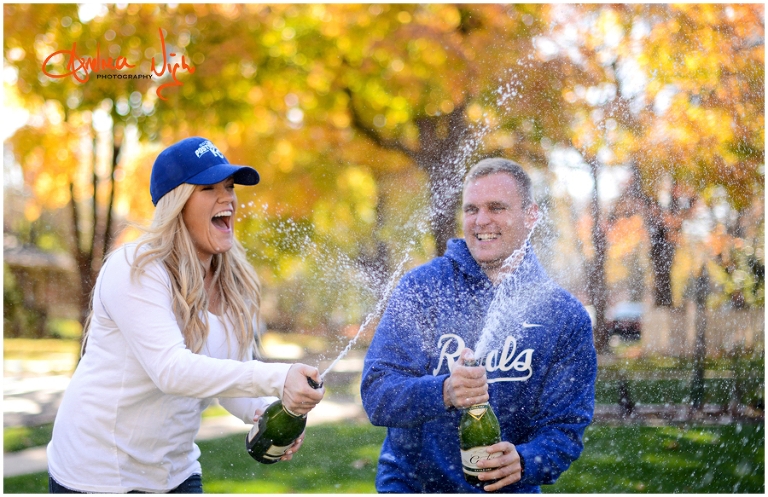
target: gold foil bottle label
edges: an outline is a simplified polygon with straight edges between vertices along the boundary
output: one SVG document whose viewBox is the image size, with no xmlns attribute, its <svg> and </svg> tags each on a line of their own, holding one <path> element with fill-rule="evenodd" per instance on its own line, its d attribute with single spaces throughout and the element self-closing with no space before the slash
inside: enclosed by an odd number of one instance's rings
<svg viewBox="0 0 768 497">
<path fill-rule="evenodd" d="M 481 419 L 487 411 L 487 406 L 484 404 L 480 405 L 476 405 L 469 408 L 468 412 L 470 416 L 477 420 Z"/>
</svg>

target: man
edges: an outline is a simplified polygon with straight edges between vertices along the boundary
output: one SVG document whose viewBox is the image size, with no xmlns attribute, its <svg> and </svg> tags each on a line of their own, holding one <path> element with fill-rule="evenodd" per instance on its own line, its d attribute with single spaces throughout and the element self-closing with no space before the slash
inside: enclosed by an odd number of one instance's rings
<svg viewBox="0 0 768 497">
<path fill-rule="evenodd" d="M 450 239 L 445 255 L 405 274 L 391 298 L 366 356 L 361 387 L 363 405 L 373 425 L 388 427 L 379 462 L 376 484 L 379 492 L 413 493 L 434 492 L 459 493 L 489 491 L 539 493 L 541 484 L 552 484 L 582 452 L 582 433 L 593 417 L 596 362 L 590 319 L 584 307 L 571 295 L 550 280 L 539 263 L 528 240 L 540 213 L 532 197 L 530 179 L 521 167 L 514 162 L 499 158 L 480 161 L 467 173 L 463 194 L 463 239 Z M 488 483 L 479 489 L 464 480 L 457 428 L 462 410 L 488 400 L 500 422 L 502 442 L 488 447 L 487 452 L 500 455 L 478 464 L 485 472 L 479 478 Z M 484 365 L 470 368 L 464 364 L 479 344 L 478 358 Z"/>
</svg>

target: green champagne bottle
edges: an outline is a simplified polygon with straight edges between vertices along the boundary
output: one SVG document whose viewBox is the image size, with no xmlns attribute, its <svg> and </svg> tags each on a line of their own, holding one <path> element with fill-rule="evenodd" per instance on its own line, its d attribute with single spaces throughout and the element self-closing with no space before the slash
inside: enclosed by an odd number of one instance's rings
<svg viewBox="0 0 768 497">
<path fill-rule="evenodd" d="M 246 448 L 249 454 L 257 461 L 264 464 L 272 464 L 278 462 L 288 449 L 303 432 L 306 425 L 306 415 L 295 414 L 284 406 L 281 400 L 277 400 L 268 406 L 264 413 L 246 436 Z M 308 377 L 308 384 L 316 389 L 323 386 Z"/>
<path fill-rule="evenodd" d="M 503 452 L 487 453 L 486 448 L 491 445 L 501 442 L 501 436 L 499 422 L 490 404 L 486 403 L 474 405 L 463 411 L 459 426 L 459 434 L 463 474 L 466 481 L 476 487 L 481 488 L 499 480 L 479 480 L 478 475 L 483 472 L 492 470 L 487 468 L 483 469 L 477 466 L 478 461 L 485 459 L 489 460 L 501 456 Z M 467 361 L 465 365 L 473 367 L 478 365 L 477 361 Z"/>
</svg>

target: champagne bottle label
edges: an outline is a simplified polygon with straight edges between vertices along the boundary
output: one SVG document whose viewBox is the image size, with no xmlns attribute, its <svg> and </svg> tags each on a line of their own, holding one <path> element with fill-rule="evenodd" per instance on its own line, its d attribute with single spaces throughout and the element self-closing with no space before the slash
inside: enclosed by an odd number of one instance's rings
<svg viewBox="0 0 768 497">
<path fill-rule="evenodd" d="M 248 443 L 252 442 L 259 432 L 259 423 L 255 423 L 252 427 L 247 436 L 247 443 Z"/>
<path fill-rule="evenodd" d="M 484 416 L 487 411 L 487 404 L 482 404 L 478 405 L 471 406 L 468 410 L 468 414 L 476 420 L 480 420 Z"/>
<path fill-rule="evenodd" d="M 463 471 L 464 473 L 472 476 L 476 476 L 481 473 L 491 471 L 496 468 L 478 468 L 477 463 L 481 460 L 490 460 L 501 456 L 502 452 L 489 453 L 486 451 L 487 447 L 474 447 L 466 450 L 461 450 L 461 455 Z"/>
<path fill-rule="evenodd" d="M 279 446 L 271 445 L 267 450 L 263 457 L 274 460 L 281 458 L 285 453 L 289 449 L 290 445 L 286 446 Z"/>
</svg>

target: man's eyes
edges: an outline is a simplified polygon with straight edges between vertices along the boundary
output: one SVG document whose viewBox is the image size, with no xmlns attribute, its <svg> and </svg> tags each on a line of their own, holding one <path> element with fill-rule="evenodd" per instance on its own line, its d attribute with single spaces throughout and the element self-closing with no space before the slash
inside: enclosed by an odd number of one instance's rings
<svg viewBox="0 0 768 497">
<path fill-rule="evenodd" d="M 487 207 L 488 211 L 495 213 L 501 212 L 507 210 L 506 206 L 500 205 L 494 205 Z M 477 207 L 465 207 L 463 213 L 473 215 L 478 213 L 480 209 Z"/>
</svg>

